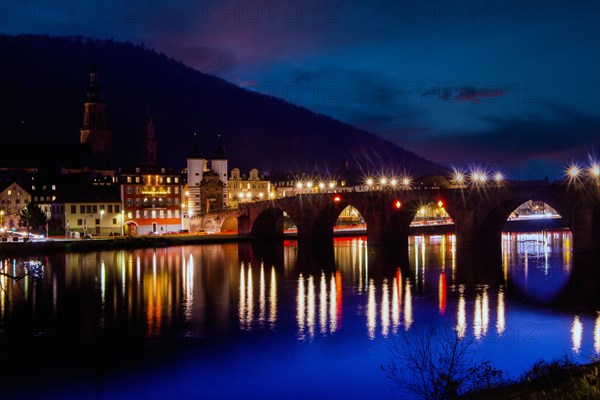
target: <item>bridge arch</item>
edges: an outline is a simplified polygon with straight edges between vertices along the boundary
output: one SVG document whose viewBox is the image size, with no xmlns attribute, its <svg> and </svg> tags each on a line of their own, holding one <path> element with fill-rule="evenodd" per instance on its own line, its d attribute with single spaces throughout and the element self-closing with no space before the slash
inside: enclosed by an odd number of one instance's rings
<svg viewBox="0 0 600 400">
<path fill-rule="evenodd" d="M 232 233 L 237 233 L 238 231 L 238 218 L 237 218 L 233 216 L 229 216 L 224 219 L 221 225 L 221 232 Z"/>
<path fill-rule="evenodd" d="M 356 210 L 362 217 L 363 214 L 358 207 L 346 201 L 342 201 L 341 196 L 336 198 L 341 200 L 324 205 L 321 209 L 317 210 L 311 229 L 311 235 L 314 240 L 323 241 L 332 240 L 334 228 L 340 216 L 346 210 L 350 208 Z"/>
<path fill-rule="evenodd" d="M 542 191 L 540 192 L 506 193 L 500 198 L 480 202 L 472 209 L 461 210 L 456 224 L 457 243 L 462 247 L 477 247 L 500 248 L 502 232 L 509 217 L 518 207 L 529 201 L 536 201 L 543 202 L 555 210 L 563 219 L 563 224 L 573 231 L 570 219 L 565 218 L 571 205 L 565 203 L 559 196 L 552 196 Z"/>
<path fill-rule="evenodd" d="M 542 202 L 553 209 L 563 218 L 566 212 L 564 205 L 560 201 L 542 196 L 537 196 L 520 196 L 509 198 L 499 203 L 489 211 L 483 221 L 483 225 L 488 227 L 495 232 L 502 232 L 511 214 L 524 204 L 530 201 Z M 570 230 L 571 228 L 570 223 L 565 219 L 564 223 Z"/>
<path fill-rule="evenodd" d="M 254 235 L 264 236 L 275 235 L 282 235 L 284 231 L 284 215 L 290 217 L 295 222 L 294 218 L 287 213 L 283 208 L 273 205 L 262 209 L 253 221 L 251 221 L 250 233 Z M 244 216 L 239 217 L 244 219 Z"/>
<path fill-rule="evenodd" d="M 429 199 L 412 201 L 405 205 L 407 211 L 411 213 L 412 217 L 410 223 L 411 225 L 424 226 L 440 224 L 455 223 L 448 211 L 446 202 L 440 198 L 437 201 L 430 198 Z"/>
<path fill-rule="evenodd" d="M 211 219 L 207 219 L 203 221 L 202 228 L 205 232 L 215 232 L 217 229 L 217 225 L 215 221 Z"/>
</svg>

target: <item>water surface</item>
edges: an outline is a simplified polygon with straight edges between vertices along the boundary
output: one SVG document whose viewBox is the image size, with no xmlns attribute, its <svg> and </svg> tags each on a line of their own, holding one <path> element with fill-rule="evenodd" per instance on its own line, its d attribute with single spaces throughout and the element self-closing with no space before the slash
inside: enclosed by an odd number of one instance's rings
<svg viewBox="0 0 600 400">
<path fill-rule="evenodd" d="M 24 397 L 113 399 L 118 398 L 296 398 L 383 399 L 392 397 L 392 387 L 379 367 L 388 362 L 390 343 L 398 336 L 422 327 L 433 326 L 473 338 L 478 359 L 485 360 L 515 376 L 538 360 L 567 356 L 584 363 L 589 356 L 600 353 L 600 318 L 597 304 L 591 304 L 583 291 L 589 288 L 589 278 L 583 288 L 577 287 L 578 265 L 571 252 L 571 234 L 559 231 L 503 235 L 502 260 L 485 259 L 472 265 L 459 265 L 453 235 L 410 236 L 408 255 L 402 255 L 377 247 L 368 247 L 363 238 L 338 238 L 331 249 L 313 249 L 291 241 L 279 242 L 206 245 L 54 255 L 40 259 L 45 265 L 43 280 L 25 278 L 17 282 L 5 276 L 0 276 L 0 338 L 1 378 L 7 391 Z M 8 274 L 19 273 L 23 259 L 4 259 L 1 268 Z"/>
</svg>

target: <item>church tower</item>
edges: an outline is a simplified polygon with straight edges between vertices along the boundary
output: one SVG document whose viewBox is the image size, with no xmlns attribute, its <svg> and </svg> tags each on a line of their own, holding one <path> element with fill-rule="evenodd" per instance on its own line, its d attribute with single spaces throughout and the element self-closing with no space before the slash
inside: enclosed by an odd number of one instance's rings
<svg viewBox="0 0 600 400">
<path fill-rule="evenodd" d="M 211 160 L 211 170 L 219 176 L 219 180 L 223 182 L 224 186 L 223 195 L 223 205 L 227 207 L 228 199 L 227 187 L 228 173 L 228 160 L 224 148 L 222 141 L 220 133 L 217 137 L 217 142 L 215 152 Z"/>
<path fill-rule="evenodd" d="M 96 66 L 92 65 L 90 72 L 89 83 L 84 106 L 83 121 L 83 125 L 80 131 L 80 143 L 84 145 L 89 155 L 88 166 L 94 169 L 108 169 L 112 168 L 112 135 L 106 120 L 106 106 L 101 97 L 101 94 Z"/>
<path fill-rule="evenodd" d="M 155 165 L 157 158 L 157 148 L 156 143 L 154 126 L 153 119 L 148 111 L 146 130 L 146 163 L 150 165 Z"/>
</svg>

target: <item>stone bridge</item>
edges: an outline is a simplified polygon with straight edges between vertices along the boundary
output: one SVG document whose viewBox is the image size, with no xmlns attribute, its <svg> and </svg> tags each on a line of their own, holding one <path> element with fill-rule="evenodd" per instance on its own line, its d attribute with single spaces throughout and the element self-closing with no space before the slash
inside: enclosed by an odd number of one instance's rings
<svg viewBox="0 0 600 400">
<path fill-rule="evenodd" d="M 419 209 L 425 204 L 442 202 L 445 209 L 455 223 L 457 248 L 500 248 L 502 229 L 511 212 L 528 200 L 543 201 L 555 209 L 562 217 L 572 232 L 574 253 L 600 253 L 600 191 L 597 181 L 586 184 L 571 184 L 563 183 L 549 184 L 525 183 L 513 184 L 454 186 L 445 188 L 382 190 L 358 192 L 307 194 L 241 205 L 239 209 L 217 215 L 222 221 L 237 217 L 239 234 L 249 234 L 259 237 L 279 236 L 283 234 L 283 219 L 284 211 L 295 223 L 298 230 L 298 240 L 302 242 L 327 243 L 333 240 L 333 228 L 340 213 L 348 206 L 353 206 L 360 212 L 367 225 L 367 240 L 370 245 L 406 244 L 410 225 Z M 217 218 L 206 215 L 202 218 Z"/>
</svg>

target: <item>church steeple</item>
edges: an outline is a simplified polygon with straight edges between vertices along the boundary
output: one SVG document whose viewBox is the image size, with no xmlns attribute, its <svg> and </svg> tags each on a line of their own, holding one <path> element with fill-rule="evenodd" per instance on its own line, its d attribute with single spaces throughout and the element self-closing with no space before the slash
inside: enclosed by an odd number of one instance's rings
<svg viewBox="0 0 600 400">
<path fill-rule="evenodd" d="M 108 128 L 106 117 L 106 104 L 102 101 L 97 69 L 94 63 L 90 69 L 88 88 L 84 105 L 83 124 L 80 130 L 80 143 L 85 145 L 87 152 L 89 153 L 88 166 L 94 169 L 107 169 L 112 167 L 112 136 L 111 132 Z"/>
<path fill-rule="evenodd" d="M 97 103 L 101 102 L 101 92 L 98 79 L 97 66 L 93 63 L 90 69 L 88 90 L 86 96 L 86 103 Z"/>
<path fill-rule="evenodd" d="M 148 109 L 147 117 L 146 132 L 146 160 L 147 164 L 154 165 L 156 164 L 157 154 L 157 149 L 155 135 L 155 131 L 153 119 Z"/>
</svg>

